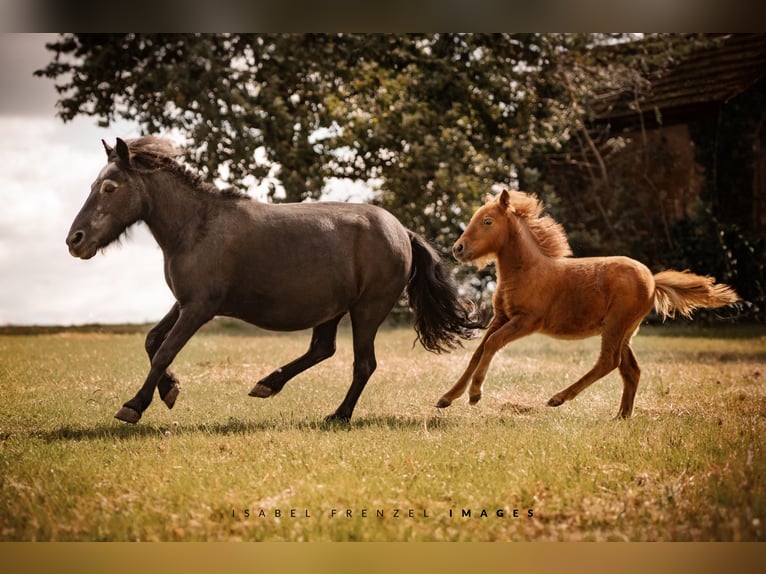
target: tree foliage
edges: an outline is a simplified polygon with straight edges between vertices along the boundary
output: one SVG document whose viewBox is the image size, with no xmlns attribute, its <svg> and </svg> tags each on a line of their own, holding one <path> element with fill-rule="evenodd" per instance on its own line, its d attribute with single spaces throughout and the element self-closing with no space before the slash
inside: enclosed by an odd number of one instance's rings
<svg viewBox="0 0 766 574">
<path fill-rule="evenodd" d="M 187 160 L 209 176 L 234 185 L 276 180 L 270 191 L 271 200 L 301 201 L 320 198 L 333 177 L 363 181 L 377 187 L 376 201 L 394 213 L 404 224 L 445 248 L 453 243 L 474 207 L 497 185 L 517 186 L 537 192 L 569 232 L 577 255 L 605 252 L 629 254 L 659 268 L 679 260 L 671 248 L 680 230 L 651 215 L 661 192 L 618 166 L 632 157 L 610 158 L 625 145 L 619 136 L 594 131 L 591 121 L 601 105 L 617 93 L 638 99 L 650 87 L 649 76 L 663 70 L 704 40 L 686 35 L 653 35 L 651 42 L 626 42 L 631 36 L 582 34 L 226 34 L 64 34 L 48 46 L 53 60 L 35 74 L 54 79 L 59 93 L 58 114 L 65 122 L 79 115 L 94 116 L 105 127 L 120 117 L 137 122 L 145 133 L 176 132 L 187 138 Z M 645 172 L 669 156 L 645 146 L 641 154 Z M 474 288 L 481 291 L 491 276 L 471 274 Z M 579 175 L 566 181 L 567 169 Z M 711 262 L 722 253 L 710 253 Z"/>
<path fill-rule="evenodd" d="M 137 121 L 145 132 L 177 131 L 187 136 L 192 152 L 188 159 L 209 175 L 240 184 L 248 175 L 261 182 L 275 168 L 287 202 L 319 197 L 330 177 L 379 182 L 381 202 L 412 227 L 433 239 L 449 242 L 459 230 L 456 221 L 466 219 L 466 208 L 480 200 L 493 184 L 510 184 L 536 149 L 559 149 L 584 123 L 583 95 L 611 89 L 618 74 L 597 73 L 589 49 L 595 43 L 616 38 L 557 34 L 289 35 L 65 34 L 47 47 L 55 54 L 52 62 L 36 74 L 55 79 L 59 93 L 58 114 L 66 121 L 78 115 L 94 115 L 104 126 L 121 117 Z"/>
</svg>

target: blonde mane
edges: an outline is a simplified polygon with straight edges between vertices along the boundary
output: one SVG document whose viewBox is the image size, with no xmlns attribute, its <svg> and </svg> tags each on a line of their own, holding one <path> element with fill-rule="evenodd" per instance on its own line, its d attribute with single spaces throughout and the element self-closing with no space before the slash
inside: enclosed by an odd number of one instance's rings
<svg viewBox="0 0 766 574">
<path fill-rule="evenodd" d="M 509 211 L 522 219 L 527 226 L 541 250 L 546 256 L 554 258 L 572 256 L 572 251 L 563 227 L 548 215 L 542 215 L 544 205 L 535 194 L 529 194 L 518 191 L 508 191 L 509 197 Z"/>
</svg>

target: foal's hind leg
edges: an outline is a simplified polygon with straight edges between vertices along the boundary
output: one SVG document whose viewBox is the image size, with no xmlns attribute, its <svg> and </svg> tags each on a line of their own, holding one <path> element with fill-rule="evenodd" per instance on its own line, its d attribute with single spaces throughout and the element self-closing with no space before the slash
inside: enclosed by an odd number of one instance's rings
<svg viewBox="0 0 766 574">
<path fill-rule="evenodd" d="M 640 370 L 635 355 L 632 350 L 630 345 L 630 341 L 626 341 L 623 347 L 619 369 L 624 385 L 620 408 L 617 418 L 629 418 L 632 413 L 635 396 L 640 376 Z"/>
<path fill-rule="evenodd" d="M 150 360 L 150 362 L 165 339 L 168 333 L 178 319 L 179 313 L 179 306 L 177 302 L 160 322 L 148 332 L 145 342 L 145 348 Z M 174 375 L 169 371 L 165 371 L 161 377 L 157 385 L 160 397 L 169 409 L 173 407 L 180 390 L 178 385 L 178 381 Z"/>
<path fill-rule="evenodd" d="M 335 344 L 338 325 L 343 315 L 341 315 L 314 328 L 310 345 L 308 351 L 300 357 L 276 370 L 257 383 L 249 393 L 250 396 L 265 398 L 277 394 L 289 380 L 305 370 L 330 357 L 335 353 Z"/>
<path fill-rule="evenodd" d="M 601 352 L 596 364 L 590 371 L 569 387 L 553 396 L 547 403 L 548 406 L 559 406 L 565 402 L 573 399 L 581 392 L 597 380 L 603 377 L 619 366 L 622 345 L 624 338 L 624 333 L 605 330 L 602 336 Z"/>
</svg>

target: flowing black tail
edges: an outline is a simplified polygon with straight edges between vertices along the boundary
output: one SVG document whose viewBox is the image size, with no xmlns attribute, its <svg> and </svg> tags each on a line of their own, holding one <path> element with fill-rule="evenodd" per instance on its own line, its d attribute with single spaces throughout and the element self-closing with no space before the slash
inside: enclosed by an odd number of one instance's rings
<svg viewBox="0 0 766 574">
<path fill-rule="evenodd" d="M 425 240 L 413 232 L 409 231 L 413 257 L 412 269 L 406 290 L 409 303 L 415 315 L 415 329 L 418 339 L 425 349 L 437 353 L 449 351 L 461 345 L 460 339 L 468 339 L 473 337 L 477 329 L 485 326 L 473 317 L 474 306 L 469 301 L 462 301 L 458 296 L 456 288 L 438 254 Z"/>
</svg>

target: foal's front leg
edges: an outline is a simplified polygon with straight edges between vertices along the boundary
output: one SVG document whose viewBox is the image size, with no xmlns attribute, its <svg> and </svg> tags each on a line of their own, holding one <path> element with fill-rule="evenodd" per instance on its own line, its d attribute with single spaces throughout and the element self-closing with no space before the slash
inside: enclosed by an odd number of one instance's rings
<svg viewBox="0 0 766 574">
<path fill-rule="evenodd" d="M 473 374 L 469 392 L 469 404 L 475 404 L 481 399 L 483 383 L 492 360 L 497 352 L 512 341 L 533 333 L 540 328 L 541 320 L 522 313 L 514 316 L 493 333 L 486 337 L 482 354 Z"/>
<path fill-rule="evenodd" d="M 495 315 L 488 327 L 486 332 L 479 345 L 473 354 L 465 371 L 452 388 L 447 391 L 439 400 L 435 406 L 439 408 L 445 408 L 451 405 L 453 401 L 462 395 L 465 391 L 482 357 L 485 345 L 489 337 L 501 327 L 505 323 L 506 319 Z"/>
<path fill-rule="evenodd" d="M 124 405 L 114 416 L 119 420 L 134 424 L 141 418 L 142 414 L 151 403 L 154 391 L 159 381 L 178 353 L 198 329 L 213 317 L 214 313 L 205 308 L 191 306 L 180 308 L 178 319 L 152 358 L 150 370 L 145 382 L 136 395 Z"/>
</svg>

